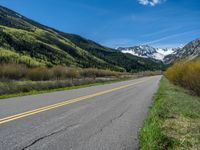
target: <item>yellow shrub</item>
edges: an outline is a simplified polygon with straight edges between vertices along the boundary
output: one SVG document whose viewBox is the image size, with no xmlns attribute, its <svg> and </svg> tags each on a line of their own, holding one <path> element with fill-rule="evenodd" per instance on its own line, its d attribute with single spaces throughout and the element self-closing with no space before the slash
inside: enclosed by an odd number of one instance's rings
<svg viewBox="0 0 200 150">
<path fill-rule="evenodd" d="M 197 60 L 193 60 L 187 61 L 189 60 L 183 60 L 176 63 L 171 67 L 167 70 L 165 74 L 168 79 L 174 83 L 179 85 L 183 86 L 183 87 L 193 91 L 197 94 L 200 95 L 200 59 L 195 59 Z"/>
</svg>

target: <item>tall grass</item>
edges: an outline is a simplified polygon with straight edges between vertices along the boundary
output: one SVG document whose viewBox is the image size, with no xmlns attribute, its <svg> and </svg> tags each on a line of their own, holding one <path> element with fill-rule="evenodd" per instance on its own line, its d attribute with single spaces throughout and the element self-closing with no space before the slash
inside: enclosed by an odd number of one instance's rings
<svg viewBox="0 0 200 150">
<path fill-rule="evenodd" d="M 171 67 L 167 70 L 165 74 L 168 79 L 174 83 L 188 89 L 192 91 L 198 95 L 200 96 L 200 59 L 195 59 L 197 60 L 183 60 L 176 63 Z"/>
</svg>

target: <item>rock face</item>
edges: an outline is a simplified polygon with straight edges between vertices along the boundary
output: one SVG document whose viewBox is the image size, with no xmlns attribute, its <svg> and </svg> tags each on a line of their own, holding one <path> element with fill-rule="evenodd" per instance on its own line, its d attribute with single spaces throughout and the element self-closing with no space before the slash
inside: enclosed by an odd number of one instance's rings
<svg viewBox="0 0 200 150">
<path fill-rule="evenodd" d="M 200 38 L 197 39 L 189 43 L 182 48 L 178 49 L 172 54 L 168 55 L 164 58 L 164 62 L 168 64 L 173 62 L 174 61 L 178 59 L 194 59 L 200 56 Z"/>
<path fill-rule="evenodd" d="M 184 47 L 183 47 L 182 51 L 177 54 L 179 54 L 178 56 L 182 58 L 186 58 L 187 57 L 191 59 L 195 58 L 199 56 L 200 56 L 200 38 L 198 39 L 197 39 L 191 42 Z"/>
</svg>

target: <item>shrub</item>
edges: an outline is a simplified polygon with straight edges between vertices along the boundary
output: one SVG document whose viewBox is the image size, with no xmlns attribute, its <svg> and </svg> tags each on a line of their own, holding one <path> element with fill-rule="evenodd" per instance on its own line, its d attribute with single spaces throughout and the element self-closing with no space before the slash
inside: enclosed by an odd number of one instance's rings
<svg viewBox="0 0 200 150">
<path fill-rule="evenodd" d="M 91 78 L 96 79 L 96 77 L 109 77 L 114 76 L 118 77 L 123 74 L 123 73 L 111 71 L 110 70 L 106 70 L 91 68 L 87 68 L 89 69 L 83 69 L 81 72 L 81 76 L 85 78 L 87 77 Z"/>
<path fill-rule="evenodd" d="M 37 68 L 33 68 L 29 69 L 26 75 L 27 78 L 33 81 L 42 81 L 51 80 L 53 77 L 53 71 L 50 69 L 44 67 L 41 67 Z"/>
<path fill-rule="evenodd" d="M 66 73 L 66 77 L 71 79 L 73 81 L 74 78 L 78 78 L 80 75 L 80 74 L 78 70 L 74 68 L 68 68 Z"/>
<path fill-rule="evenodd" d="M 54 77 L 58 80 L 64 79 L 67 75 L 67 68 L 62 66 L 56 66 L 52 68 L 53 74 Z"/>
<path fill-rule="evenodd" d="M 81 71 L 81 76 L 83 76 L 84 78 L 88 78 L 86 77 L 90 78 L 94 78 L 95 80 L 97 72 L 96 69 L 88 68 L 89 69 L 85 69 Z"/>
<path fill-rule="evenodd" d="M 174 83 L 188 89 L 193 91 L 194 92 L 198 95 L 200 95 L 200 59 L 196 59 L 198 60 L 190 60 L 192 61 L 184 60 L 183 62 L 183 60 L 176 63 L 167 70 L 165 74 L 168 79 Z"/>
<path fill-rule="evenodd" d="M 64 66 L 55 66 L 52 68 L 44 67 L 40 66 L 42 67 L 27 68 L 25 65 L 13 64 L 8 64 L 6 65 L 0 65 L 0 79 L 14 79 L 18 80 L 24 78 L 29 80 L 36 81 L 57 80 L 71 79 L 73 81 L 74 78 L 78 78 L 77 79 L 81 77 L 85 79 L 86 78 L 92 78 L 96 81 L 96 77 L 118 77 L 122 75 L 128 75 L 124 73 L 107 70 L 106 70 L 91 68 L 82 69 L 78 68 L 72 68 Z"/>
<path fill-rule="evenodd" d="M 3 79 L 8 79 L 17 80 L 24 77 L 27 71 L 27 69 L 25 65 L 13 64 L 3 64 L 1 65 L 0 66 L 0 78 Z"/>
</svg>

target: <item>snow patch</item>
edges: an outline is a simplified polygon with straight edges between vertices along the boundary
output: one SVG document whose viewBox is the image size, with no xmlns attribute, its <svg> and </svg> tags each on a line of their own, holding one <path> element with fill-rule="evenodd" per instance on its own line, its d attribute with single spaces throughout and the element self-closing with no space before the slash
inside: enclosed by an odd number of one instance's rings
<svg viewBox="0 0 200 150">
<path fill-rule="evenodd" d="M 122 48 L 119 48 L 117 49 L 124 53 L 128 53 L 133 55 L 136 56 L 146 58 L 151 58 L 163 61 L 166 56 L 172 54 L 176 53 L 176 48 L 155 48 L 148 45 L 140 45 L 138 46 Z"/>
</svg>

